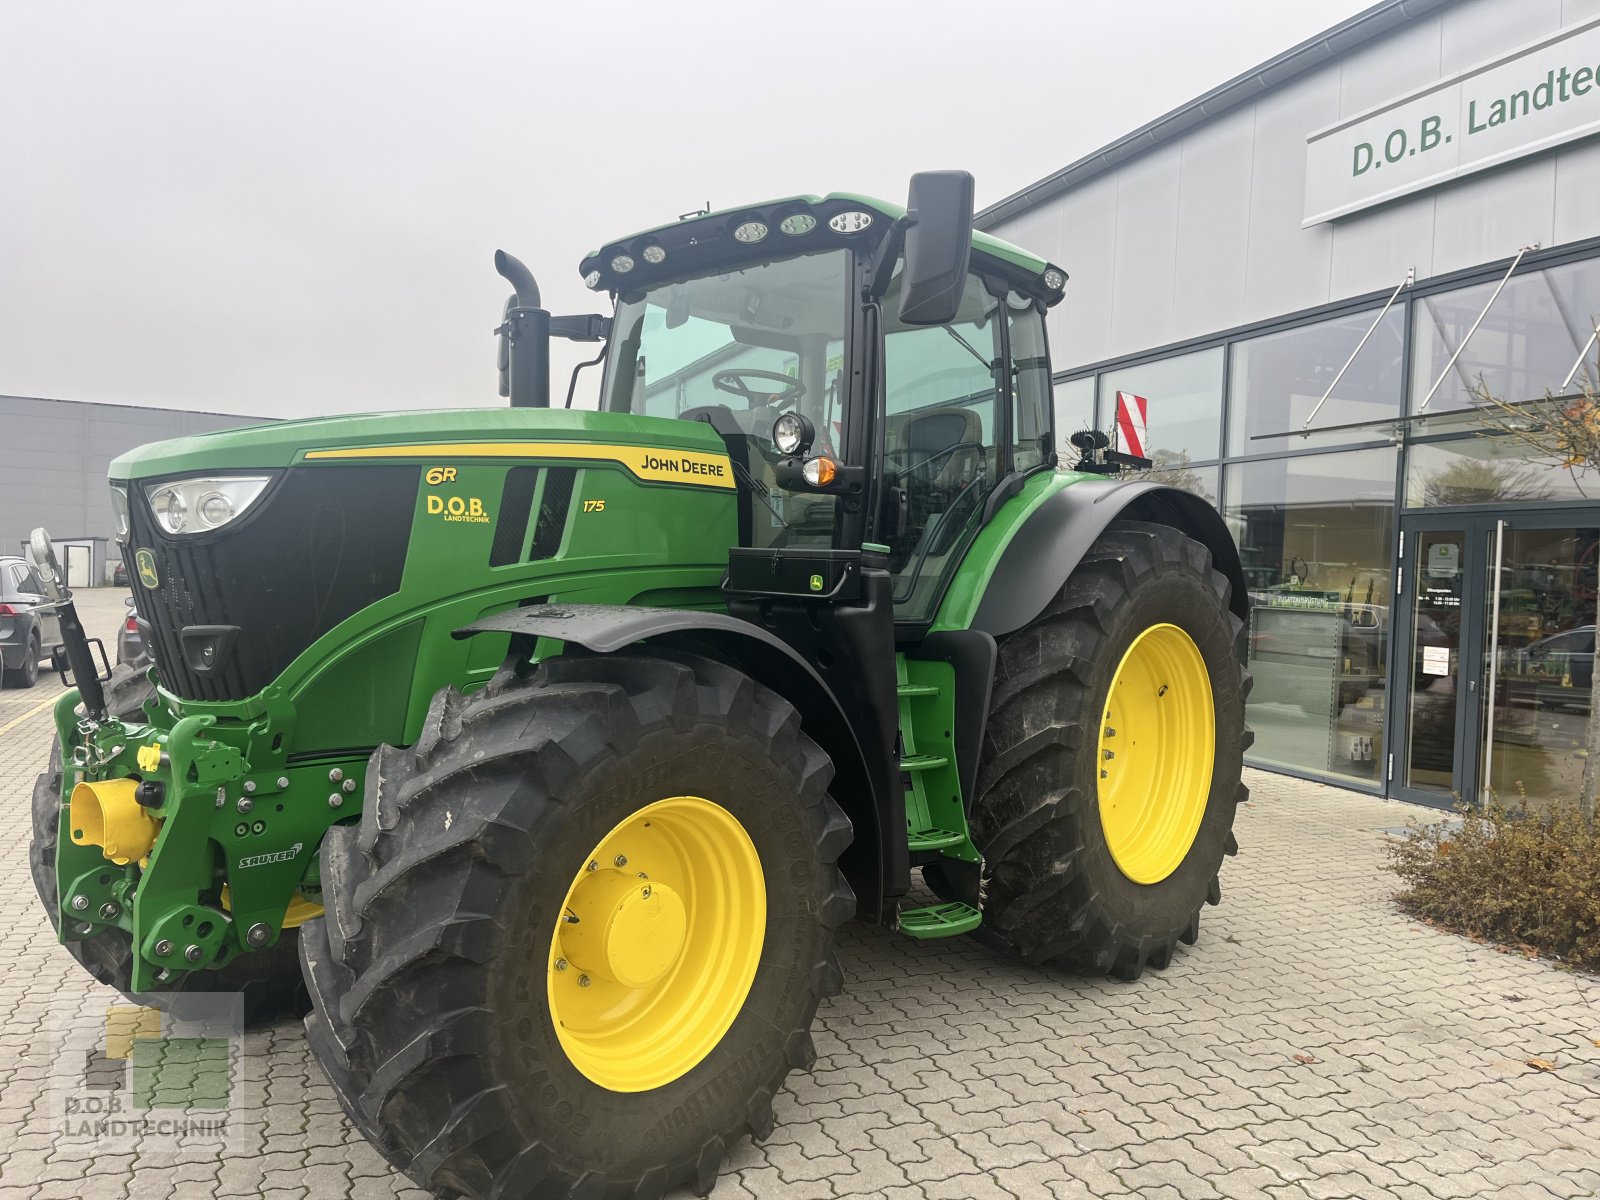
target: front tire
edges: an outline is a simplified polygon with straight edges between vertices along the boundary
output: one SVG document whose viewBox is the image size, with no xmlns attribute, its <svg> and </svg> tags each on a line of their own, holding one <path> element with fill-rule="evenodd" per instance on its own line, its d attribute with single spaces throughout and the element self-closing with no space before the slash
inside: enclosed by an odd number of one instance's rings
<svg viewBox="0 0 1600 1200">
<path fill-rule="evenodd" d="M 1238 851 L 1231 831 L 1237 804 L 1248 794 L 1241 780 L 1243 751 L 1249 743 L 1243 708 L 1249 682 L 1237 655 L 1242 622 L 1229 610 L 1230 588 L 1203 545 L 1166 526 L 1118 520 L 1096 541 L 1053 601 L 1033 623 L 1002 639 L 972 819 L 973 838 L 984 857 L 983 874 L 929 871 L 935 889 L 981 903 L 985 917 L 982 934 L 1028 962 L 1134 979 L 1147 967 L 1166 968 L 1178 942 L 1196 942 L 1201 904 L 1220 902 L 1219 868 L 1224 856 Z"/>
<path fill-rule="evenodd" d="M 470 698 L 450 689 L 436 696 L 420 741 L 408 751 L 384 746 L 375 757 L 360 825 L 331 830 L 322 858 L 326 917 L 308 923 L 300 946 L 315 1005 L 307 1037 L 351 1119 L 397 1168 L 438 1194 L 480 1197 L 655 1197 L 684 1183 L 709 1192 L 728 1147 L 772 1129 L 772 1101 L 786 1074 L 814 1061 L 809 1031 L 819 1000 L 840 990 L 832 932 L 855 908 L 835 861 L 850 839 L 850 824 L 826 793 L 833 767 L 784 700 L 733 669 L 695 656 L 656 653 L 558 657 L 521 676 L 506 672 Z"/>
</svg>

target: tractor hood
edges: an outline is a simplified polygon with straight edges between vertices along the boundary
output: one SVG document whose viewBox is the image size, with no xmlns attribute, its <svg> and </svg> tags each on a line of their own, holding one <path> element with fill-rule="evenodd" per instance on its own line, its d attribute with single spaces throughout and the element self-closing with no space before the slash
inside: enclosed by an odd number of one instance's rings
<svg viewBox="0 0 1600 1200">
<path fill-rule="evenodd" d="M 392 456 L 403 456 L 403 447 L 415 445 L 417 456 L 437 455 L 446 444 L 460 457 L 460 443 L 595 442 L 721 453 L 724 446 L 709 426 L 699 422 L 584 410 L 512 409 L 487 408 L 379 413 L 277 422 L 150 443 L 112 460 L 108 477 L 119 482 L 203 471 L 282 468 L 322 457 L 348 457 L 318 453 L 382 447 Z M 529 457 L 538 456 L 531 445 Z"/>
</svg>

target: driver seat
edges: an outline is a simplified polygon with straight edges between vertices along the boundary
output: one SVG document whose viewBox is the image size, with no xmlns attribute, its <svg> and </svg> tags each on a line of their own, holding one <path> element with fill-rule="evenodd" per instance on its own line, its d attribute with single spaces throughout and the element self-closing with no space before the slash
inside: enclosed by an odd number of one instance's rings
<svg viewBox="0 0 1600 1200">
<path fill-rule="evenodd" d="M 888 417 L 886 445 L 897 452 L 902 462 L 902 471 L 963 443 L 968 443 L 967 449 L 948 454 L 942 463 L 922 474 L 924 480 L 936 488 L 948 488 L 971 479 L 979 451 L 974 446 L 983 444 L 982 418 L 978 412 L 966 407 L 946 406 L 916 410 Z"/>
</svg>

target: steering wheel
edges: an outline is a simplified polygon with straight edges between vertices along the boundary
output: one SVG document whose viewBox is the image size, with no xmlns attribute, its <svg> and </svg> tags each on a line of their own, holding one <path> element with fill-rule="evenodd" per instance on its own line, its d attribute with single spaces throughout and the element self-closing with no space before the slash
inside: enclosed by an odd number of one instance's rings
<svg viewBox="0 0 1600 1200">
<path fill-rule="evenodd" d="M 805 393 L 805 386 L 796 378 L 779 372 L 747 368 L 734 368 L 716 372 L 712 378 L 713 386 L 717 389 L 743 398 L 750 407 L 764 407 L 777 408 L 796 403 Z M 776 391 L 757 391 L 746 380 L 765 381 L 781 385 Z"/>
</svg>

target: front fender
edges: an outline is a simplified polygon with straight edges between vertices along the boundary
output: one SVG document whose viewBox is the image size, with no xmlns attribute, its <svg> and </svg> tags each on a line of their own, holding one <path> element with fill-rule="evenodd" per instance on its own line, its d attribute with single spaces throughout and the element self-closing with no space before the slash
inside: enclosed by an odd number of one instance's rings
<svg viewBox="0 0 1600 1200">
<path fill-rule="evenodd" d="M 1057 593 L 1095 541 L 1115 519 L 1146 521 L 1175 527 L 1210 549 L 1215 567 L 1230 581 L 1230 609 L 1243 621 L 1247 615 L 1248 597 L 1238 552 L 1225 522 L 1213 506 L 1187 491 L 1153 482 L 1062 476 L 1057 486 L 1042 497 L 1019 496 L 1008 504 L 1027 507 L 1006 529 L 1003 512 L 994 524 L 1007 531 L 1002 545 L 990 547 L 980 560 L 964 563 L 962 569 L 986 573 L 980 587 L 966 589 L 976 600 L 965 612 L 942 612 L 934 628 L 973 628 L 1000 638 L 1032 622 Z"/>
<path fill-rule="evenodd" d="M 621 605 L 559 605 L 543 604 L 493 614 L 453 632 L 458 640 L 482 633 L 511 633 L 515 651 L 518 639 L 545 638 L 581 646 L 596 653 L 612 653 L 637 644 L 653 644 L 714 657 L 740 669 L 795 705 L 806 733 L 830 756 L 836 772 L 831 794 L 855 826 L 854 840 L 839 862 L 855 893 L 861 917 L 879 919 L 893 830 L 882 827 L 887 816 L 896 810 L 885 797 L 876 796 L 866 756 L 841 704 L 815 669 L 796 650 L 767 630 L 738 618 L 715 612 Z"/>
</svg>

